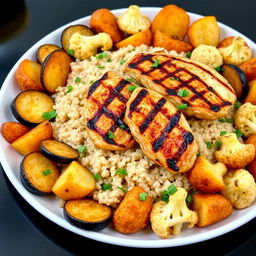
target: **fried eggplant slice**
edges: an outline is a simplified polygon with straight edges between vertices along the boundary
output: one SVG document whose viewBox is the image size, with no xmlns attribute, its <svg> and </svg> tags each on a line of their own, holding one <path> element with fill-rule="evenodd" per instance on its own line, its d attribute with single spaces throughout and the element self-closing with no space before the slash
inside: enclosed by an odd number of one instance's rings
<svg viewBox="0 0 256 256">
<path fill-rule="evenodd" d="M 96 147 L 108 150 L 125 150 L 133 146 L 135 142 L 126 123 L 124 121 L 124 115 L 127 102 L 131 94 L 128 86 L 133 86 L 130 82 L 124 79 L 112 71 L 106 73 L 97 81 L 90 86 L 87 93 L 85 108 L 85 115 L 87 123 L 87 132 Z"/>
<path fill-rule="evenodd" d="M 203 64 L 182 57 L 172 56 L 160 52 L 158 53 L 142 53 L 137 55 L 127 63 L 126 71 L 130 76 L 139 81 L 142 85 L 159 93 L 166 97 L 176 106 L 182 105 L 187 115 L 196 117 L 201 119 L 214 120 L 227 115 L 229 109 L 236 100 L 236 96 L 234 90 L 224 77 L 223 77 L 216 71 Z M 185 90 L 186 94 L 182 94 Z"/>
<path fill-rule="evenodd" d="M 125 120 L 130 128 L 131 132 L 135 139 L 139 144 L 144 154 L 150 159 L 159 165 L 163 167 L 172 173 L 182 173 L 190 170 L 195 162 L 198 148 L 190 127 L 186 119 L 182 113 L 176 109 L 174 105 L 164 97 L 154 91 L 140 87 L 135 90 L 127 103 L 125 116 Z"/>
</svg>

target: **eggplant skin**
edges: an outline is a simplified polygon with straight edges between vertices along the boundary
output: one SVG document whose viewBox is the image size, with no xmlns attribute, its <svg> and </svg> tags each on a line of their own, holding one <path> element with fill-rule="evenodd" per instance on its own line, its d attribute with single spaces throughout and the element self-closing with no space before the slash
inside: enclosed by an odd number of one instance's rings
<svg viewBox="0 0 256 256">
<path fill-rule="evenodd" d="M 90 222 L 79 220 L 70 215 L 65 209 L 65 206 L 63 209 L 64 216 L 67 221 L 73 225 L 74 225 L 82 229 L 90 231 L 98 231 L 102 230 L 108 226 L 110 224 L 111 220 L 111 216 L 110 215 L 107 219 L 97 222 Z"/>
<path fill-rule="evenodd" d="M 44 192 L 39 190 L 31 184 L 31 183 L 27 178 L 24 171 L 23 166 L 24 159 L 21 163 L 20 168 L 20 178 L 21 182 L 23 185 L 30 193 L 41 196 L 47 196 L 51 193 Z"/>
</svg>

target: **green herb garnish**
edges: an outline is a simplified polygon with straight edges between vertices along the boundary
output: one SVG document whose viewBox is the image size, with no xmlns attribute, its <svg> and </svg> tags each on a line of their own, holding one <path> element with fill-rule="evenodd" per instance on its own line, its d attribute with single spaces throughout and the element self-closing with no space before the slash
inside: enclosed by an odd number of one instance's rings
<svg viewBox="0 0 256 256">
<path fill-rule="evenodd" d="M 241 130 L 237 129 L 233 131 L 237 136 L 238 138 L 243 136 L 243 132 L 242 134 Z"/>
<path fill-rule="evenodd" d="M 109 58 L 105 61 L 107 62 L 111 62 L 113 61 Z"/>
<path fill-rule="evenodd" d="M 223 136 L 228 133 L 225 131 L 221 131 L 220 134 L 220 136 Z"/>
<path fill-rule="evenodd" d="M 120 128 L 124 130 L 125 128 L 126 130 L 126 127 L 123 123 L 122 125 L 121 123 Z"/>
<path fill-rule="evenodd" d="M 103 183 L 101 186 L 101 189 L 104 191 L 108 190 L 112 190 L 112 184 L 107 183 Z"/>
<path fill-rule="evenodd" d="M 192 54 L 189 50 L 187 53 L 186 51 L 185 57 L 187 58 L 191 58 L 191 54 Z"/>
<path fill-rule="evenodd" d="M 122 192 L 126 193 L 127 191 L 128 190 L 122 187 L 118 186 L 116 187 L 122 191 Z"/>
<path fill-rule="evenodd" d="M 136 48 L 134 48 L 128 52 L 131 53 L 131 52 L 136 50 Z"/>
<path fill-rule="evenodd" d="M 45 120 L 50 120 L 56 117 L 57 116 L 57 112 L 53 110 L 52 111 L 46 112 L 45 111 L 42 115 L 42 118 Z"/>
<path fill-rule="evenodd" d="M 191 204 L 193 200 L 192 195 L 193 194 L 189 193 L 186 198 L 187 199 L 185 199 L 187 204 Z"/>
<path fill-rule="evenodd" d="M 159 60 L 157 59 L 155 59 L 153 65 L 152 66 L 153 68 L 157 68 L 159 65 Z"/>
<path fill-rule="evenodd" d="M 98 181 L 102 179 L 102 176 L 98 173 L 97 172 L 94 176 L 94 178 L 97 182 Z"/>
<path fill-rule="evenodd" d="M 126 169 L 122 168 L 117 168 L 115 174 L 118 175 L 123 176 L 128 174 Z"/>
<path fill-rule="evenodd" d="M 111 139 L 115 138 L 115 134 L 111 131 L 108 131 L 108 138 Z"/>
<path fill-rule="evenodd" d="M 100 53 L 95 56 L 97 60 L 98 59 L 102 59 L 108 56 L 108 53 L 107 52 L 103 52 L 101 53 Z"/>
<path fill-rule="evenodd" d="M 178 189 L 177 189 L 175 185 L 171 184 L 168 188 L 168 189 L 163 191 L 162 194 L 162 200 L 166 202 L 169 202 L 169 196 L 172 195 L 177 192 Z"/>
<path fill-rule="evenodd" d="M 215 144 L 215 145 L 218 150 L 221 146 L 222 145 L 220 141 L 216 141 Z"/>
<path fill-rule="evenodd" d="M 67 55 L 68 54 L 72 56 L 74 55 L 74 50 L 70 49 L 67 49 L 66 53 L 67 51 Z"/>
<path fill-rule="evenodd" d="M 185 102 L 185 104 L 181 104 L 176 106 L 176 108 L 180 110 L 184 110 L 188 108 L 188 106 Z"/>
<path fill-rule="evenodd" d="M 213 145 L 211 142 L 205 142 L 206 145 L 208 149 L 212 149 Z"/>
<path fill-rule="evenodd" d="M 179 81 L 179 78 L 177 77 L 170 77 L 171 80 L 174 80 Z"/>
<path fill-rule="evenodd" d="M 102 69 L 106 68 L 104 67 L 106 66 L 99 66 L 101 65 L 97 66 L 97 68 Z"/>
<path fill-rule="evenodd" d="M 185 98 L 189 96 L 190 92 L 188 90 L 184 89 L 180 89 L 177 94 L 178 96 L 183 97 Z"/>
<path fill-rule="evenodd" d="M 199 152 L 197 153 L 196 154 L 197 157 L 201 156 L 201 153 Z"/>
<path fill-rule="evenodd" d="M 139 200 L 144 201 L 145 201 L 148 195 L 147 193 L 143 192 L 142 191 L 139 195 Z"/>
<path fill-rule="evenodd" d="M 49 169 L 42 171 L 42 174 L 45 176 L 49 175 L 51 172 L 51 170 Z"/>
<path fill-rule="evenodd" d="M 242 104 L 238 101 L 235 101 L 234 106 L 235 111 L 236 110 L 239 109 Z"/>
<path fill-rule="evenodd" d="M 127 87 L 128 91 L 131 92 L 135 90 L 135 89 L 139 87 L 136 85 L 131 85 Z"/>
<path fill-rule="evenodd" d="M 219 120 L 219 122 L 224 123 L 233 123 L 233 119 L 225 118 L 221 118 L 217 120 Z"/>
<path fill-rule="evenodd" d="M 83 80 L 79 77 L 76 77 L 75 82 L 75 83 L 79 83 Z"/>
<path fill-rule="evenodd" d="M 79 146 L 77 149 L 77 151 L 81 154 L 85 153 L 87 149 L 87 147 L 82 145 L 83 146 Z"/>
<path fill-rule="evenodd" d="M 68 84 L 66 93 L 70 93 L 73 89 L 73 86 L 69 85 Z"/>
<path fill-rule="evenodd" d="M 223 70 L 222 66 L 219 66 L 214 69 L 218 72 L 224 71 Z"/>
<path fill-rule="evenodd" d="M 90 80 L 89 83 L 92 84 L 95 82 L 92 80 Z"/>
<path fill-rule="evenodd" d="M 120 62 L 120 65 L 123 65 L 126 61 L 127 60 L 122 60 L 124 59 L 120 60 L 119 64 Z"/>
</svg>

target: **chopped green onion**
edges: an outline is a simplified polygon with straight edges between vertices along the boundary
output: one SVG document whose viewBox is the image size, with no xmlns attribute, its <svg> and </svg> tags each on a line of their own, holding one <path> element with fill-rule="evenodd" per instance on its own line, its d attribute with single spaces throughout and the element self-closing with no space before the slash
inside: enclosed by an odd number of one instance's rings
<svg viewBox="0 0 256 256">
<path fill-rule="evenodd" d="M 131 85 L 127 87 L 128 91 L 131 92 L 135 90 L 135 89 L 139 87 L 136 85 Z"/>
<path fill-rule="evenodd" d="M 108 53 L 107 52 L 103 52 L 101 53 L 100 53 L 95 56 L 97 60 L 98 59 L 102 59 L 108 56 Z"/>
<path fill-rule="evenodd" d="M 184 89 L 180 89 L 177 94 L 178 96 L 183 97 L 185 98 L 189 96 L 190 92 L 188 90 Z"/>
<path fill-rule="evenodd" d="M 120 63 L 119 61 L 120 65 L 123 65 L 126 61 L 122 59 L 121 61 L 120 59 Z"/>
<path fill-rule="evenodd" d="M 211 142 L 205 142 L 206 145 L 208 149 L 212 149 L 213 145 Z"/>
<path fill-rule="evenodd" d="M 170 77 L 171 80 L 174 80 L 179 81 L 179 78 L 177 77 Z"/>
<path fill-rule="evenodd" d="M 49 175 L 51 172 L 51 170 L 49 169 L 42 171 L 42 174 L 45 176 Z"/>
<path fill-rule="evenodd" d="M 166 202 L 169 202 L 169 196 L 172 195 L 177 192 L 178 189 L 177 189 L 175 185 L 171 184 L 168 188 L 168 189 L 163 191 L 162 194 L 162 200 Z"/>
<path fill-rule="evenodd" d="M 225 118 L 221 118 L 217 120 L 219 120 L 219 122 L 224 123 L 233 123 L 233 119 Z"/>
<path fill-rule="evenodd" d="M 103 183 L 101 186 L 101 189 L 104 191 L 108 190 L 112 190 L 112 184 L 107 183 Z"/>
<path fill-rule="evenodd" d="M 122 187 L 118 186 L 116 187 L 122 191 L 122 192 L 126 193 L 127 191 L 128 190 Z"/>
<path fill-rule="evenodd" d="M 77 151 L 81 154 L 85 153 L 87 149 L 87 147 L 82 145 L 83 146 L 79 146 L 77 149 Z"/>
<path fill-rule="evenodd" d="M 72 56 L 74 55 L 74 50 L 70 49 L 67 49 L 66 53 L 67 51 L 67 55 L 68 54 Z"/>
<path fill-rule="evenodd" d="M 98 173 L 97 172 L 94 176 L 94 178 L 97 182 L 98 181 L 102 179 L 102 176 Z"/>
<path fill-rule="evenodd" d="M 117 168 L 115 174 L 118 175 L 122 176 L 123 175 L 127 175 L 128 174 L 126 169 L 122 168 Z"/>
<path fill-rule="evenodd" d="M 111 131 L 108 131 L 108 138 L 111 139 L 115 138 L 115 134 Z"/>
<path fill-rule="evenodd" d="M 147 193 L 143 192 L 142 191 L 139 195 L 139 200 L 144 201 L 145 201 L 148 195 Z"/>
<path fill-rule="evenodd" d="M 68 84 L 66 93 L 70 93 L 73 89 L 73 86 L 69 85 Z"/>
<path fill-rule="evenodd" d="M 159 65 L 159 60 L 157 59 L 155 59 L 153 65 L 152 66 L 153 68 L 157 68 Z"/>
<path fill-rule="evenodd" d="M 218 150 L 221 146 L 222 145 L 220 141 L 216 141 L 215 144 L 215 145 Z"/>
<path fill-rule="evenodd" d="M 223 70 L 222 66 L 219 66 L 214 69 L 218 72 L 224 71 Z"/>
<path fill-rule="evenodd" d="M 192 198 L 192 194 L 190 193 L 189 193 L 186 198 L 186 202 L 187 204 L 191 204 L 193 200 Z"/>
<path fill-rule="evenodd" d="M 99 66 L 101 65 L 97 66 L 97 68 L 102 69 L 106 68 L 104 67 L 106 66 Z"/>
<path fill-rule="evenodd" d="M 228 133 L 225 131 L 221 131 L 220 134 L 220 136 L 223 136 Z"/>
<path fill-rule="evenodd" d="M 185 55 L 186 58 L 191 58 L 191 54 L 192 54 L 189 50 Z"/>
<path fill-rule="evenodd" d="M 199 152 L 197 153 L 196 154 L 197 157 L 201 156 L 201 153 Z"/>
<path fill-rule="evenodd" d="M 95 82 L 92 80 L 90 80 L 89 83 L 92 84 Z"/>
<path fill-rule="evenodd" d="M 236 110 L 239 109 L 242 104 L 238 101 L 235 101 L 234 106 L 235 111 Z"/>
<path fill-rule="evenodd" d="M 121 123 L 120 128 L 124 130 L 126 127 L 123 123 L 122 125 Z"/>
<path fill-rule="evenodd" d="M 79 83 L 83 80 L 79 77 L 76 77 L 75 82 L 75 83 Z"/>
<path fill-rule="evenodd" d="M 105 61 L 107 62 L 111 62 L 113 61 L 109 58 Z"/>
<path fill-rule="evenodd" d="M 57 116 L 57 112 L 53 110 L 52 111 L 46 112 L 45 111 L 42 115 L 42 118 L 45 120 L 50 120 L 56 117 Z"/>
<path fill-rule="evenodd" d="M 243 132 L 242 134 L 241 130 L 237 129 L 233 131 L 237 136 L 238 138 L 243 136 Z"/>
<path fill-rule="evenodd" d="M 180 110 L 184 110 L 188 108 L 188 106 L 185 102 L 185 104 L 181 104 L 176 106 L 176 108 Z"/>
</svg>

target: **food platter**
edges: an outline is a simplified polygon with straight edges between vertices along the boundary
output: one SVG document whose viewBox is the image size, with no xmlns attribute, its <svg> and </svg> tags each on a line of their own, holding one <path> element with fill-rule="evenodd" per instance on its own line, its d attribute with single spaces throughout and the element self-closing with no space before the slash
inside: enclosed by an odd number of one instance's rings
<svg viewBox="0 0 256 256">
<path fill-rule="evenodd" d="M 254 218 L 256 216 L 255 211 L 256 206 L 255 203 L 250 207 L 244 210 L 236 211 L 228 218 L 214 225 L 204 228 L 186 229 L 181 235 L 164 240 L 157 237 L 148 229 L 144 230 L 132 235 L 126 235 L 118 233 L 109 227 L 100 232 L 92 232 L 83 230 L 73 226 L 64 219 L 62 209 L 58 207 L 57 203 L 54 197 L 55 196 L 44 198 L 30 194 L 21 184 L 18 173 L 19 167 L 22 157 L 10 147 L 10 145 L 0 136 L 0 160 L 6 174 L 11 182 L 17 190 L 32 207 L 50 220 L 64 228 L 78 234 L 95 240 L 112 244 L 135 247 L 169 247 L 190 244 L 206 240 L 219 236 L 237 228 Z M 19 92 L 15 82 L 15 72 L 21 60 L 26 59 L 35 59 L 35 53 L 37 48 L 44 43 L 50 43 L 60 45 L 60 35 L 64 28 L 72 24 L 88 24 L 90 17 L 85 17 L 70 23 L 54 31 L 42 39 L 30 48 L 18 61 L 14 66 L 8 75 L 2 87 L 0 94 L 0 103 L 3 110 L 0 114 L 0 123 L 14 119 L 10 110 L 9 106 L 13 99 Z M 256 46 L 250 39 L 236 31 L 220 23 L 219 24 L 221 31 L 221 38 L 233 35 L 242 36 L 251 48 L 255 57 Z M 161 8 L 145 7 L 140 10 L 152 19 Z M 189 13 L 192 22 L 201 17 L 200 15 Z M 118 15 L 124 12 L 124 9 L 113 10 L 114 15 Z"/>
</svg>

